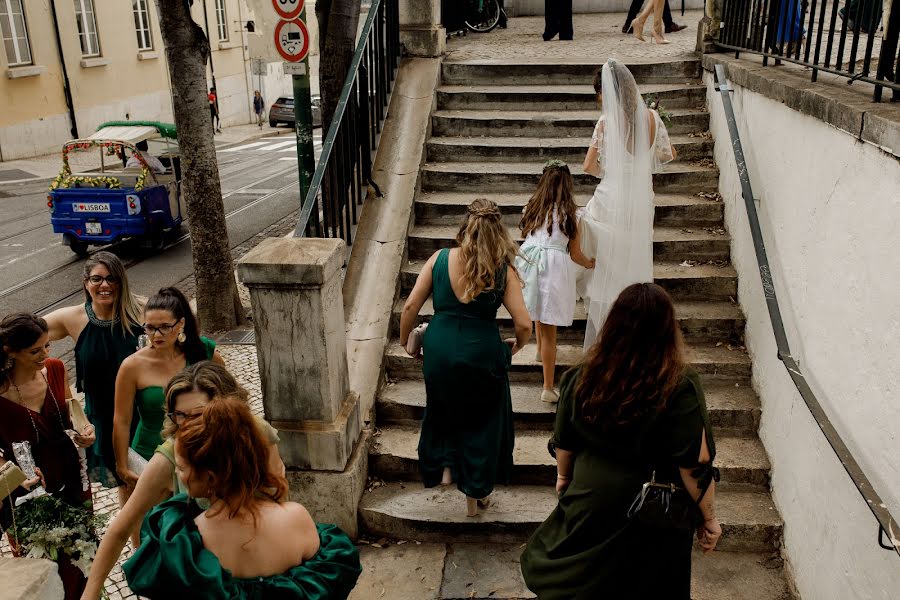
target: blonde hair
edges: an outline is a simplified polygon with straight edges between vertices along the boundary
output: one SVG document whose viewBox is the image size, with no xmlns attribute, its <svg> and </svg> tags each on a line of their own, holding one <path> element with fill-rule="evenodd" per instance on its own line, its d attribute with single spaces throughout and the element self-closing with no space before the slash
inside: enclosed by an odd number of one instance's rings
<svg viewBox="0 0 900 600">
<path fill-rule="evenodd" d="M 85 261 L 83 269 L 83 289 L 86 302 L 91 303 L 92 299 L 87 289 L 87 281 L 93 269 L 102 264 L 108 270 L 109 274 L 116 277 L 119 282 L 114 308 L 114 315 L 119 321 L 119 325 L 126 336 L 130 334 L 130 329 L 135 326 L 141 326 L 143 310 L 138 298 L 131 293 L 125 267 L 117 256 L 107 251 L 98 251 Z"/>
<path fill-rule="evenodd" d="M 503 267 L 511 267 L 516 274 L 514 262 L 519 251 L 502 222 L 501 213 L 496 203 L 485 199 L 476 199 L 467 208 L 466 217 L 460 228 L 456 238 L 463 267 L 461 278 L 464 285 L 462 302 L 469 302 L 483 292 L 494 289 L 497 272 Z"/>
<path fill-rule="evenodd" d="M 226 396 L 236 398 L 245 403 L 249 403 L 249 393 L 240 385 L 232 374 L 223 366 L 208 359 L 189 366 L 174 376 L 166 386 L 165 395 L 165 405 L 167 414 L 175 411 L 175 405 L 179 396 L 185 393 L 196 392 L 202 392 L 212 401 Z M 162 431 L 163 438 L 169 438 L 176 432 L 175 424 L 166 416 Z"/>
</svg>

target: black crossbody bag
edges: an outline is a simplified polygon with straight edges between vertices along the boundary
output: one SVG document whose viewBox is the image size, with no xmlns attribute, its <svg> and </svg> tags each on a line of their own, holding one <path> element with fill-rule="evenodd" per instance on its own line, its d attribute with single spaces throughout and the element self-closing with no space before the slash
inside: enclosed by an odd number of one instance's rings
<svg viewBox="0 0 900 600">
<path fill-rule="evenodd" d="M 673 483 L 662 483 L 655 480 L 655 469 L 651 474 L 650 481 L 644 483 L 628 510 L 627 515 L 628 519 L 636 519 L 647 527 L 662 529 L 694 530 L 702 524 L 704 520 L 699 504 L 705 494 L 708 487 L 701 492 L 700 498 L 695 502 L 686 489 Z"/>
</svg>

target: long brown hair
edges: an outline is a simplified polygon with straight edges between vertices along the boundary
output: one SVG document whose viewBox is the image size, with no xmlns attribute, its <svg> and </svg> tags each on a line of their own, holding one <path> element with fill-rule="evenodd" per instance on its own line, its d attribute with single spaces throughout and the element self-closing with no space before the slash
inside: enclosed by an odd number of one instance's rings
<svg viewBox="0 0 900 600">
<path fill-rule="evenodd" d="M 568 166 L 560 161 L 550 161 L 544 168 L 536 190 L 529 200 L 519 226 L 523 236 L 527 236 L 546 224 L 548 235 L 552 235 L 555 220 L 560 231 L 571 241 L 577 234 L 577 207 L 574 200 L 574 182 Z"/>
<path fill-rule="evenodd" d="M 283 477 L 272 474 L 268 467 L 269 447 L 260 430 L 255 423 L 247 403 L 237 398 L 229 397 L 210 402 L 203 410 L 199 418 L 189 419 L 177 429 L 175 436 L 178 452 L 194 471 L 210 475 L 209 495 L 223 501 L 228 511 L 229 518 L 234 518 L 243 510 L 249 511 L 255 522 L 258 515 L 259 494 L 276 502 L 286 496 L 287 482 Z"/>
<path fill-rule="evenodd" d="M 9 314 L 0 321 L 0 393 L 7 391 L 11 382 L 13 366 L 7 351 L 17 352 L 33 346 L 42 336 L 48 332 L 48 325 L 42 317 L 29 313 L 22 313 Z"/>
<path fill-rule="evenodd" d="M 614 303 L 603 325 L 598 339 L 588 351 L 576 390 L 576 405 L 581 418 L 606 430 L 626 427 L 662 410 L 681 379 L 685 366 L 680 328 L 675 318 L 674 307 L 668 294 L 658 285 L 651 283 L 637 283 L 629 286 L 622 291 Z"/>
<path fill-rule="evenodd" d="M 468 206 L 465 219 L 458 232 L 456 239 L 460 252 L 463 267 L 462 278 L 464 285 L 462 302 L 469 302 L 482 292 L 494 289 L 496 274 L 501 267 L 508 266 L 515 270 L 514 263 L 519 247 L 512 241 L 506 228 L 502 222 L 500 210 L 496 203 L 485 199 L 477 199 Z"/>
<path fill-rule="evenodd" d="M 87 258 L 83 266 L 83 289 L 85 301 L 90 303 L 92 299 L 87 289 L 87 281 L 95 267 L 102 265 L 108 270 L 109 274 L 116 277 L 119 283 L 114 308 L 114 317 L 119 319 L 119 326 L 122 332 L 127 336 L 131 328 L 142 324 L 142 309 L 140 300 L 135 296 L 131 292 L 125 266 L 117 256 L 107 251 L 99 251 Z"/>
</svg>

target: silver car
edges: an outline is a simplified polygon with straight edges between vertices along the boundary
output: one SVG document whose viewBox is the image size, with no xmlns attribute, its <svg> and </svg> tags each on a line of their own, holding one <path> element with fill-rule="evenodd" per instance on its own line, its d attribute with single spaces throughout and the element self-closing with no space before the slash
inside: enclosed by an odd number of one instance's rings
<svg viewBox="0 0 900 600">
<path fill-rule="evenodd" d="M 271 107 L 269 113 L 269 125 L 274 128 L 281 122 L 293 127 L 295 123 L 294 108 L 294 101 L 292 97 L 279 97 Z M 313 127 L 321 127 L 322 120 L 321 115 L 321 100 L 319 95 L 313 95 L 311 99 L 312 109 L 312 121 Z"/>
</svg>

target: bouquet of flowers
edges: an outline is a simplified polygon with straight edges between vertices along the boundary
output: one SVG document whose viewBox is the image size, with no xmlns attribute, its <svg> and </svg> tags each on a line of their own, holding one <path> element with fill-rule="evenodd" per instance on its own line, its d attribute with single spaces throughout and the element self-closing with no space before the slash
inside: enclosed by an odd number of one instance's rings
<svg viewBox="0 0 900 600">
<path fill-rule="evenodd" d="M 90 500 L 82 506 L 73 506 L 49 494 L 34 498 L 14 509 L 16 542 L 21 551 L 21 555 L 27 558 L 47 558 L 56 561 L 60 554 L 66 554 L 73 564 L 87 576 L 100 541 L 99 532 L 106 523 L 107 515 L 95 515 L 92 510 Z"/>
<path fill-rule="evenodd" d="M 663 123 L 668 130 L 672 125 L 672 113 L 665 109 L 661 104 L 657 96 L 645 98 L 645 102 L 648 108 L 652 110 L 656 110 L 660 117 Z"/>
</svg>

